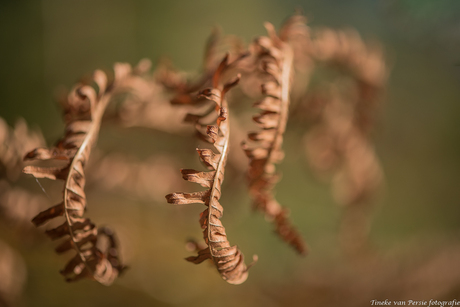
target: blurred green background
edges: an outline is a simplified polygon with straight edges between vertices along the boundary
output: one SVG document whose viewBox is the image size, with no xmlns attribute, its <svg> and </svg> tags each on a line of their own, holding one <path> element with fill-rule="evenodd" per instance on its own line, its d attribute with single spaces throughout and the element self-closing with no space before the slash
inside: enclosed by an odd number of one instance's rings
<svg viewBox="0 0 460 307">
<path fill-rule="evenodd" d="M 371 233 L 373 242 L 381 253 L 402 264 L 430 257 L 459 243 L 460 191 L 460 2 L 455 0 L 345 1 L 339 0 L 161 1 L 79 0 L 0 1 L 0 115 L 11 125 L 21 116 L 33 127 L 40 127 L 50 145 L 62 135 L 63 127 L 59 109 L 53 99 L 54 90 L 61 85 L 69 87 L 81 77 L 97 68 L 109 68 L 118 61 L 134 64 L 144 57 L 157 61 L 163 55 L 169 56 L 178 68 L 194 72 L 200 68 L 204 43 L 214 25 L 220 25 L 225 33 L 241 36 L 248 42 L 255 36 L 264 34 L 263 21 L 270 21 L 278 27 L 297 8 L 303 9 L 312 27 L 355 28 L 365 39 L 382 42 L 391 70 L 384 106 L 376 128 L 376 148 L 385 172 L 385 188 L 376 211 Z M 0 227 L 0 237 L 22 254 L 27 267 L 27 281 L 19 306 L 329 306 L 330 301 L 321 296 L 335 297 L 336 302 L 344 303 L 348 296 L 328 287 L 330 280 L 337 280 L 336 272 L 351 269 L 343 258 L 338 247 L 337 231 L 340 208 L 334 203 L 328 186 L 317 182 L 307 168 L 300 142 L 301 133 L 289 129 L 285 140 L 286 160 L 279 168 L 284 178 L 277 186 L 277 199 L 291 209 L 292 219 L 311 247 L 312 253 L 306 258 L 298 257 L 276 237 L 260 215 L 251 213 L 248 195 L 243 186 L 230 186 L 231 193 L 223 193 L 222 203 L 226 209 L 223 221 L 232 244 L 237 244 L 249 260 L 253 254 L 259 254 L 259 263 L 251 269 L 248 281 L 240 286 L 229 285 L 222 281 L 212 266 L 206 263 L 196 266 L 183 261 L 190 254 L 183 246 L 188 237 L 202 238 L 197 215 L 204 209 L 199 205 L 177 208 L 162 202 L 144 202 L 114 194 L 88 190 L 88 216 L 99 225 L 109 224 L 119 233 L 123 257 L 130 268 L 113 286 L 105 287 L 90 281 L 66 284 L 58 272 L 70 256 L 57 256 L 52 249 L 57 245 L 39 234 L 40 242 L 26 241 L 7 227 Z M 109 131 L 103 129 L 99 145 L 108 150 L 121 148 L 142 158 L 153 154 L 177 152 L 184 158 L 180 167 L 189 168 L 198 165 L 193 142 L 164 133 L 132 129 Z M 359 284 L 366 273 L 350 271 L 347 277 L 350 284 Z M 433 299 L 458 299 L 460 286 L 453 286 L 453 290 Z M 142 145 L 134 143 L 130 149 L 118 143 L 131 138 L 143 138 Z M 460 258 L 448 264 L 458 272 Z M 39 193 L 39 188 L 33 181 L 30 188 Z M 311 279 L 318 282 L 311 293 Z"/>
</svg>

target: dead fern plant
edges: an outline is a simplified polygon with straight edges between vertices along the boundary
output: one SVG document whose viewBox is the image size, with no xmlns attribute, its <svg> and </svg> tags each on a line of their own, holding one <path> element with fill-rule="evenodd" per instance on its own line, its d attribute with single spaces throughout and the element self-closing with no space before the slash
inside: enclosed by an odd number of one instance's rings
<svg viewBox="0 0 460 307">
<path fill-rule="evenodd" d="M 212 259 L 223 279 L 232 284 L 242 284 L 248 277 L 248 268 L 245 264 L 243 255 L 237 246 L 231 246 L 227 238 L 226 231 L 220 220 L 223 214 L 223 207 L 218 203 L 222 193 L 221 189 L 225 171 L 226 162 L 229 150 L 229 139 L 230 129 L 228 107 L 225 97 L 226 92 L 238 83 L 239 77 L 224 83 L 221 76 L 229 66 L 227 57 L 225 57 L 214 74 L 212 82 L 213 87 L 202 91 L 200 97 L 212 101 L 212 106 L 204 113 L 199 115 L 190 114 L 184 119 L 195 123 L 200 138 L 213 145 L 218 152 L 208 149 L 197 149 L 200 159 L 211 170 L 207 172 L 202 172 L 191 169 L 182 169 L 181 172 L 184 179 L 188 181 L 197 183 L 209 189 L 201 192 L 185 193 L 175 193 L 169 194 L 165 197 L 169 203 L 181 205 L 181 204 L 202 203 L 208 208 L 200 215 L 200 224 L 203 230 L 203 236 L 207 247 L 199 251 L 198 256 L 186 258 L 188 261 L 198 264 L 208 259 Z M 217 118 L 214 125 L 207 125 L 206 120 L 217 110 Z"/>
<path fill-rule="evenodd" d="M 52 240 L 66 238 L 56 249 L 56 253 L 63 253 L 74 248 L 76 254 L 61 272 L 65 276 L 67 281 L 74 281 L 85 277 L 93 279 L 103 284 L 111 284 L 116 277 L 123 271 L 124 267 L 120 262 L 117 250 L 113 244 L 104 252 L 98 249 L 97 244 L 98 238 L 102 235 L 109 236 L 110 240 L 114 241 L 107 232 L 98 233 L 97 227 L 87 218 L 82 218 L 87 204 L 84 189 L 86 180 L 84 170 L 90 155 L 92 147 L 96 141 L 103 115 L 114 89 L 118 83 L 129 77 L 131 72 L 129 66 L 122 64 L 117 64 L 114 68 L 115 75 L 113 83 L 108 84 L 106 75 L 101 71 L 94 71 L 93 80 L 97 84 L 98 92 L 89 86 L 78 85 L 70 92 L 65 109 L 66 131 L 64 136 L 53 149 L 38 148 L 28 153 L 25 158 L 26 161 L 42 161 L 51 160 L 56 163 L 63 162 L 59 166 L 26 166 L 24 172 L 38 178 L 59 179 L 64 181 L 63 201 L 37 215 L 33 220 L 34 225 L 39 226 L 59 216 L 63 216 L 65 220 L 60 226 L 46 231 L 46 233 Z"/>
<path fill-rule="evenodd" d="M 25 160 L 30 163 L 47 162 L 43 165 L 29 165 L 23 171 L 38 178 L 59 179 L 64 181 L 63 201 L 36 216 L 33 221 L 38 226 L 60 216 L 65 217 L 61 226 L 45 231 L 52 239 L 66 239 L 55 250 L 59 253 L 74 249 L 76 254 L 62 272 L 68 281 L 89 278 L 109 285 L 123 270 L 117 250 L 118 245 L 112 232 L 105 228 L 99 229 L 88 219 L 82 217 L 86 207 L 85 184 L 85 167 L 97 138 L 102 121 L 116 123 L 126 127 L 142 127 L 174 133 L 185 133 L 189 126 L 178 123 L 183 114 L 185 123 L 194 124 L 199 138 L 215 148 L 197 148 L 199 157 L 209 171 L 181 169 L 183 179 L 203 185 L 207 190 L 191 193 L 179 192 L 166 195 L 167 202 L 178 205 L 200 203 L 206 206 L 200 217 L 205 245 L 192 244 L 199 254 L 186 259 L 197 264 L 208 259 L 212 261 L 223 279 L 232 284 L 241 284 L 247 279 L 249 266 L 245 266 L 243 253 L 229 242 L 221 219 L 224 210 L 220 202 L 227 160 L 239 174 L 246 170 L 239 155 L 230 154 L 242 149 L 234 144 L 243 144 L 243 149 L 249 159 L 247 177 L 253 207 L 274 223 L 277 234 L 300 254 L 305 255 L 308 249 L 299 232 L 288 220 L 288 209 L 280 205 L 274 195 L 274 188 L 279 178 L 276 167 L 284 158 L 282 146 L 289 115 L 303 125 L 308 118 L 310 126 L 307 139 L 312 164 L 315 169 L 323 167 L 324 151 L 333 152 L 335 164 L 333 170 L 347 193 L 345 204 L 363 203 L 374 195 L 380 182 L 366 180 L 378 173 L 378 162 L 369 140 L 375 109 L 385 82 L 386 67 L 379 49 L 370 50 L 356 34 L 329 30 L 311 31 L 302 15 L 296 14 L 287 20 L 277 34 L 272 24 L 266 23 L 268 35 L 257 38 L 246 48 L 239 39 L 233 36 L 223 36 L 215 30 L 206 44 L 202 72 L 196 76 L 180 72 L 164 61 L 154 72 L 150 73 L 150 61 L 144 59 L 133 70 L 128 64 L 116 64 L 114 68 L 115 76 L 109 83 L 104 73 L 96 70 L 88 85 L 78 84 L 63 103 L 66 128 L 65 136 L 51 149 L 37 148 L 26 155 Z M 148 171 L 157 172 L 156 166 L 129 162 L 122 158 L 100 154 L 91 167 L 93 181 L 103 181 L 101 187 L 131 189 L 142 195 L 139 185 L 146 188 L 158 181 L 147 175 Z M 311 76 L 322 64 L 342 72 L 354 81 L 350 95 L 332 91 L 330 96 L 319 102 L 311 97 L 318 97 L 310 88 Z M 241 132 L 247 124 L 237 117 L 238 127 L 231 129 L 230 118 L 238 107 L 247 108 L 242 101 L 259 98 L 253 107 L 260 110 L 252 119 L 261 129 L 255 132 Z M 108 247 L 102 252 L 99 242 L 101 236 L 108 237 Z M 116 180 L 107 177 L 108 169 L 119 174 Z M 366 167 L 359 166 L 363 156 L 368 157 Z M 111 101 L 119 101 L 113 109 L 107 108 Z M 237 83 L 241 91 L 235 95 Z M 317 147 L 312 135 L 318 137 Z M 333 138 L 332 144 L 322 144 Z"/>
<path fill-rule="evenodd" d="M 256 59 L 255 66 L 258 68 L 255 73 L 260 74 L 260 78 L 265 81 L 261 84 L 261 90 L 265 98 L 253 105 L 263 111 L 252 119 L 264 130 L 257 132 L 248 133 L 249 143 L 243 143 L 243 147 L 250 161 L 248 174 L 249 184 L 249 190 L 253 199 L 253 207 L 264 213 L 268 220 L 272 220 L 275 225 L 277 234 L 285 241 L 294 247 L 298 253 L 304 255 L 308 252 L 306 245 L 298 232 L 289 222 L 287 216 L 287 210 L 282 208 L 273 195 L 272 190 L 278 179 L 274 165 L 283 161 L 284 154 L 281 148 L 288 118 L 290 88 L 293 71 L 293 53 L 292 48 L 278 37 L 272 25 L 266 22 L 266 27 L 270 37 L 260 37 L 252 45 L 253 52 Z"/>
</svg>

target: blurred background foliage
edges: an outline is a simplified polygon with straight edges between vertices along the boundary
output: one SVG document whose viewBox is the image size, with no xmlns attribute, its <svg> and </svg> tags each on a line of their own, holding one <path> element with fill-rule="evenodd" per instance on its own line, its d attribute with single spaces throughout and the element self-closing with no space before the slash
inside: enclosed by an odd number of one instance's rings
<svg viewBox="0 0 460 307">
<path fill-rule="evenodd" d="M 179 69 L 196 72 L 200 68 L 204 44 L 213 26 L 220 25 L 226 34 L 241 36 L 247 43 L 256 36 L 264 34 L 263 21 L 269 21 L 278 26 L 299 7 L 305 12 L 311 27 L 354 28 L 367 40 L 381 42 L 391 70 L 387 92 L 375 133 L 375 145 L 385 173 L 385 190 L 378 204 L 372 226 L 371 239 L 377 250 L 403 272 L 407 266 L 446 254 L 446 266 L 452 271 L 459 272 L 459 243 L 460 107 L 460 2 L 455 0 L 363 0 L 343 1 L 339 0 L 159 1 L 84 0 L 80 1 L 0 1 L 0 115 L 12 126 L 18 117 L 24 117 L 30 126 L 40 128 L 50 145 L 62 135 L 63 127 L 60 111 L 54 99 L 55 89 L 62 85 L 68 88 L 83 76 L 98 68 L 109 69 L 115 61 L 134 63 L 145 57 L 155 62 L 162 56 L 168 56 Z M 338 246 L 337 228 L 341 209 L 334 202 L 328 186 L 317 182 L 307 167 L 300 140 L 303 132 L 297 126 L 288 128 L 285 144 L 286 160 L 279 167 L 284 179 L 277 185 L 277 200 L 290 208 L 292 219 L 311 247 L 312 253 L 306 258 L 299 257 L 273 234 L 261 215 L 251 214 L 249 198 L 244 186 L 236 184 L 227 176 L 222 201 L 226 211 L 223 221 L 232 243 L 237 244 L 249 260 L 252 254 L 259 254 L 259 263 L 251 269 L 248 281 L 241 286 L 232 286 L 222 281 L 212 266 L 205 263 L 196 266 L 183 261 L 190 253 L 184 248 L 187 237 L 202 238 L 197 215 L 203 210 L 199 205 L 177 208 L 162 202 L 140 201 L 132 197 L 93 190 L 88 191 L 88 215 L 97 225 L 111 225 L 120 236 L 123 257 L 130 268 L 113 286 L 105 287 L 90 281 L 66 284 L 58 272 L 68 258 L 54 254 L 55 243 L 44 238 L 41 230 L 32 236 L 26 236 L 5 225 L 0 226 L 0 237 L 22 255 L 27 271 L 27 279 L 18 306 L 288 306 L 328 306 L 332 302 L 345 306 L 351 295 L 361 293 L 331 287 L 331 281 L 346 281 L 351 285 L 367 284 L 381 275 L 381 271 L 357 270 L 344 258 Z M 122 151 L 144 158 L 154 154 L 177 154 L 184 169 L 199 165 L 194 151 L 197 141 L 163 132 L 103 127 L 98 146 L 107 151 Z M 460 273 L 449 282 L 450 291 L 435 299 L 454 299 L 460 294 Z M 42 181 L 52 198 L 59 199 L 61 186 Z M 22 178 L 23 184 L 33 191 L 41 192 L 32 178 Z M 391 292 L 382 289 L 380 299 L 391 298 Z M 446 282 L 428 275 L 428 283 Z"/>
</svg>

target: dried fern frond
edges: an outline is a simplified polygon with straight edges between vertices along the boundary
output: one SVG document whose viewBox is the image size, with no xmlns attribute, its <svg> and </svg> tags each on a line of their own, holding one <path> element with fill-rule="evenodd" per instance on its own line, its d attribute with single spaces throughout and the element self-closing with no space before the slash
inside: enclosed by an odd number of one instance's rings
<svg viewBox="0 0 460 307">
<path fill-rule="evenodd" d="M 275 165 L 283 160 L 284 156 L 282 149 L 283 135 L 287 124 L 291 78 L 293 66 L 293 53 L 291 47 L 277 36 L 272 25 L 267 23 L 266 27 L 271 37 L 262 37 L 256 40 L 253 46 L 258 63 L 257 67 L 261 68 L 260 74 L 264 81 L 262 85 L 262 93 L 266 96 L 260 101 L 253 105 L 263 111 L 252 118 L 261 127 L 261 131 L 248 133 L 249 142 L 243 143 L 243 148 L 250 160 L 248 175 L 249 183 L 249 190 L 253 199 L 253 208 L 264 213 L 267 219 L 273 221 L 277 234 L 286 242 L 295 248 L 297 252 L 303 255 L 307 254 L 307 247 L 297 230 L 289 223 L 287 211 L 275 199 L 272 190 L 278 179 L 276 172 Z"/>
<path fill-rule="evenodd" d="M 58 254 L 74 249 L 76 254 L 61 272 L 65 277 L 67 281 L 74 281 L 84 278 L 90 278 L 107 285 L 112 283 L 124 268 L 110 247 L 105 253 L 97 247 L 98 235 L 98 228 L 88 219 L 82 217 L 86 207 L 86 198 L 84 190 L 86 180 L 84 170 L 90 155 L 91 149 L 97 138 L 104 112 L 117 86 L 131 75 L 131 67 L 127 64 L 115 64 L 114 69 L 115 74 L 113 83 L 108 84 L 106 75 L 101 71 L 95 71 L 93 79 L 98 88 L 98 93 L 90 86 L 77 85 L 69 94 L 67 102 L 64 106 L 64 114 L 66 129 L 65 135 L 52 149 L 38 148 L 28 153 L 25 158 L 26 161 L 39 161 L 50 160 L 59 165 L 50 167 L 28 166 L 24 168 L 24 172 L 38 178 L 59 179 L 64 181 L 63 201 L 56 205 L 38 214 L 33 220 L 34 225 L 39 226 L 59 216 L 63 216 L 65 220 L 60 226 L 46 231 L 47 235 L 53 240 L 62 238 L 66 239 L 55 249 Z"/>
<path fill-rule="evenodd" d="M 8 180 L 13 181 L 18 179 L 23 167 L 23 158 L 26 153 L 34 148 L 40 147 L 45 145 L 44 139 L 40 131 L 33 131 L 29 129 L 24 119 L 17 120 L 14 128 L 10 128 L 6 122 L 0 117 L 0 174 L 4 173 L 4 175 Z"/>
<path fill-rule="evenodd" d="M 209 111 L 199 115 L 188 115 L 185 120 L 195 122 L 201 138 L 214 146 L 218 153 L 210 149 L 197 149 L 200 159 L 211 171 L 203 172 L 191 169 L 182 169 L 181 172 L 184 179 L 188 181 L 197 183 L 209 189 L 204 191 L 189 193 L 173 193 L 166 196 L 168 203 L 177 204 L 203 203 L 208 208 L 200 215 L 200 223 L 203 230 L 203 236 L 207 247 L 198 252 L 198 256 L 186 258 L 188 261 L 198 264 L 208 259 L 212 259 L 222 278 L 232 284 L 241 284 L 247 279 L 249 267 L 245 266 L 243 253 L 235 246 L 231 246 L 227 238 L 224 226 L 220 220 L 223 214 L 223 208 L 219 202 L 221 195 L 221 188 L 224 177 L 225 167 L 229 149 L 229 127 L 228 109 L 225 94 L 228 90 L 237 84 L 239 77 L 226 83 L 222 83 L 222 74 L 229 66 L 226 56 L 217 69 L 213 77 L 213 87 L 200 92 L 202 97 L 211 101 L 215 104 Z M 211 116 L 215 109 L 218 117 L 213 125 L 208 125 L 204 122 Z M 204 128 L 206 132 L 202 132 Z"/>
</svg>

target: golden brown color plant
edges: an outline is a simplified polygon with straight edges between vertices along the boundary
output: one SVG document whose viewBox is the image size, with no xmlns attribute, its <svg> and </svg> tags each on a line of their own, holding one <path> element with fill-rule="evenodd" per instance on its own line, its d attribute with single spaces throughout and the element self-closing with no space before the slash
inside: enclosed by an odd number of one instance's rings
<svg viewBox="0 0 460 307">
<path fill-rule="evenodd" d="M 378 189 L 382 177 L 378 160 L 369 140 L 377 103 L 384 87 L 387 74 L 381 50 L 364 44 L 357 33 L 328 30 L 311 31 L 304 16 L 297 14 L 287 20 L 277 33 L 271 24 L 265 23 L 269 35 L 257 38 L 247 47 L 235 36 L 222 37 L 218 30 L 214 31 L 206 45 L 203 72 L 195 78 L 174 69 L 165 61 L 151 74 L 149 60 L 143 60 L 134 68 L 127 64 L 115 64 L 113 76 L 96 70 L 91 80 L 77 85 L 62 102 L 64 108 L 65 134 L 52 149 L 44 149 L 41 142 L 24 156 L 27 165 L 23 172 L 41 178 L 64 181 L 63 199 L 60 203 L 38 214 L 33 220 L 36 227 L 61 216 L 62 224 L 45 232 L 52 239 L 64 239 L 55 250 L 59 253 L 74 249 L 75 255 L 61 272 L 69 282 L 88 277 L 108 286 L 124 269 L 119 256 L 116 236 L 106 228 L 99 229 L 87 218 L 83 217 L 87 203 L 84 189 L 86 180 L 85 168 L 88 164 L 89 178 L 101 186 L 123 188 L 155 199 L 158 194 L 174 186 L 181 189 L 182 184 L 166 174 L 161 186 L 154 193 L 144 192 L 157 182 L 153 175 L 160 165 L 128 162 L 123 156 L 106 156 L 96 152 L 96 162 L 90 162 L 90 154 L 96 142 L 101 124 L 105 122 L 125 126 L 137 126 L 176 133 L 189 133 L 190 124 L 195 125 L 197 137 L 214 148 L 197 148 L 198 156 L 209 171 L 181 169 L 183 179 L 202 185 L 207 190 L 189 193 L 179 192 L 166 195 L 167 202 L 174 204 L 202 203 L 206 206 L 199 219 L 206 245 L 196 244 L 198 255 L 187 258 L 189 262 L 200 263 L 208 259 L 212 261 L 223 279 L 232 284 L 241 284 L 247 279 L 249 266 L 245 265 L 243 254 L 236 245 L 230 245 L 221 218 L 224 211 L 220 201 L 226 165 L 239 173 L 247 170 L 247 181 L 254 209 L 261 212 L 274 226 L 276 233 L 302 256 L 308 253 L 307 245 L 288 217 L 289 211 L 275 200 L 274 188 L 280 177 L 275 167 L 284 159 L 282 145 L 289 114 L 292 120 L 307 130 L 305 138 L 308 158 L 313 169 L 324 178 L 331 176 L 337 201 L 345 206 L 342 222 L 345 249 L 351 252 L 365 246 L 369 214 L 364 214 Z M 325 86 L 327 90 L 317 91 L 311 83 L 313 72 L 335 70 L 334 86 Z M 18 162 L 8 156 L 2 146 L 0 160 L 12 175 Z M 244 121 L 250 111 L 245 102 L 252 100 L 260 112 L 253 116 L 253 123 Z M 168 160 L 161 165 L 167 174 L 177 162 Z M 241 155 L 244 151 L 249 159 L 249 166 L 242 164 Z M 350 248 L 350 235 L 358 246 Z M 108 244 L 100 244 L 103 237 L 108 238 Z M 259 129 L 253 133 L 251 126 L 258 125 Z M 235 117 L 237 108 L 241 116 Z M 121 176 L 112 176 L 113 171 Z"/>
</svg>

